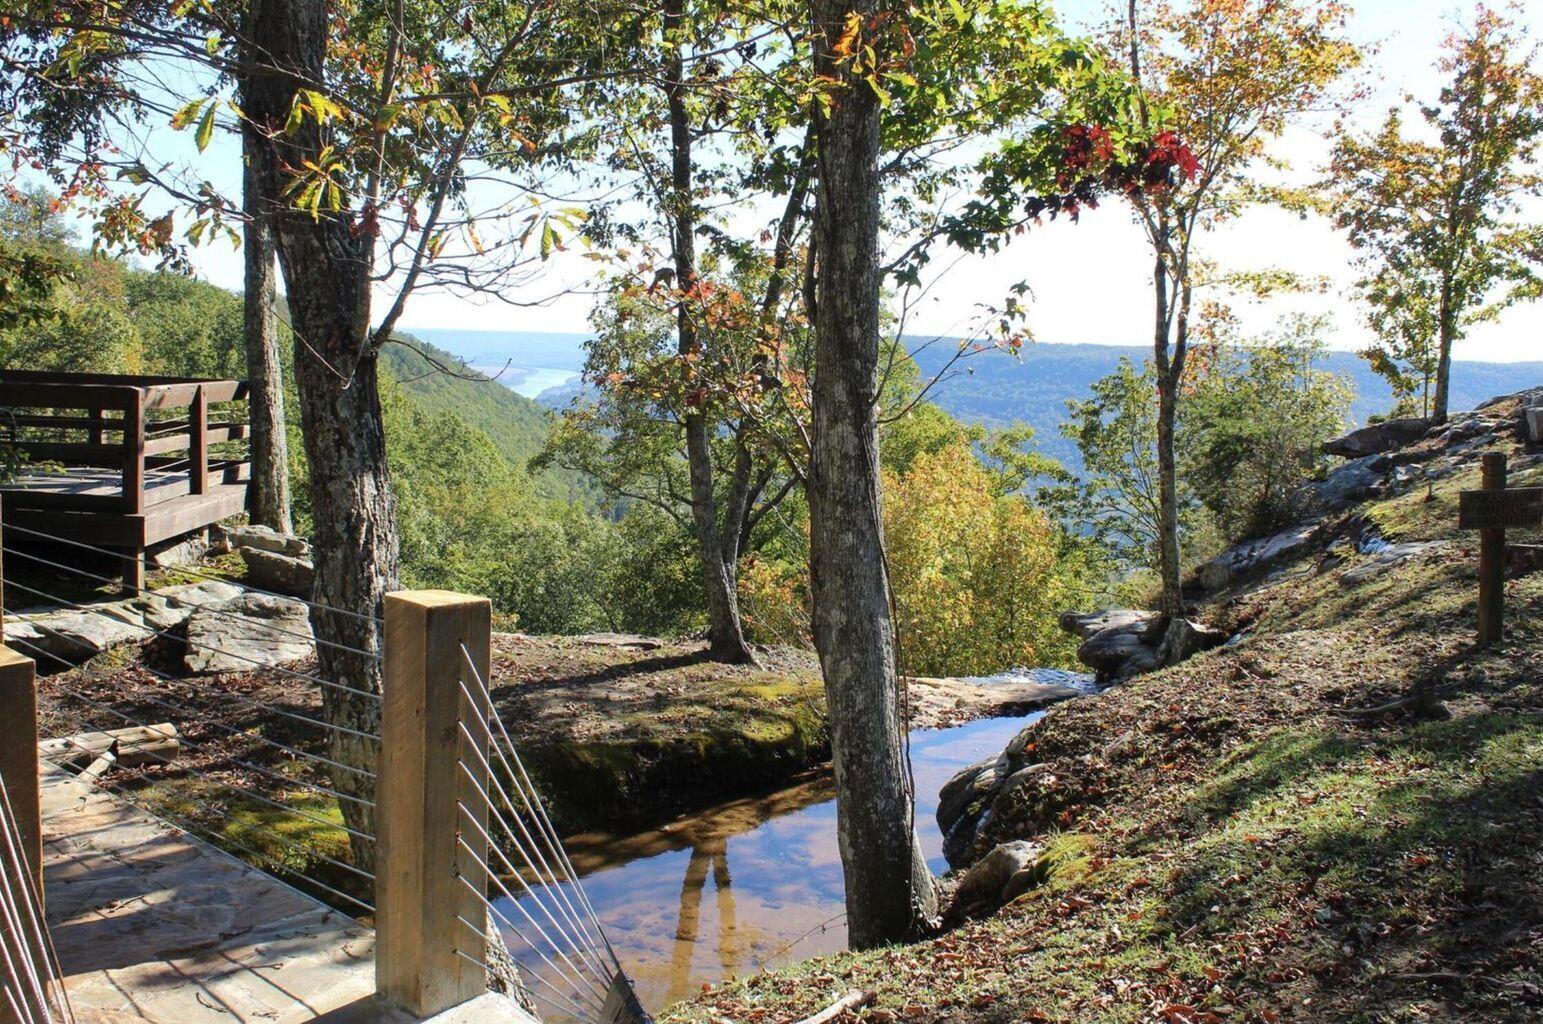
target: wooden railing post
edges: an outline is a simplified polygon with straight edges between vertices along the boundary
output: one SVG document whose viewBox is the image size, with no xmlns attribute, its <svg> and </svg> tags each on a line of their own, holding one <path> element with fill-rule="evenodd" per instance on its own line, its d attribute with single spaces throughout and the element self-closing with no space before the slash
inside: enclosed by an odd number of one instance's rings
<svg viewBox="0 0 1543 1024">
<path fill-rule="evenodd" d="M 1498 642 L 1503 635 L 1504 571 L 1506 533 L 1504 528 L 1486 528 L 1479 531 L 1479 566 L 1478 641 L 1480 645 Z M 1505 491 L 1507 484 L 1507 462 L 1505 453 L 1492 452 L 1482 455 L 1482 488 L 1487 491 Z"/>
<path fill-rule="evenodd" d="M 490 604 L 487 599 L 439 591 L 390 593 L 385 599 L 381 749 L 377 780 L 376 913 L 376 982 L 378 995 L 420 1016 L 430 1016 L 484 994 L 486 988 L 484 932 L 463 924 L 487 920 L 482 898 L 488 853 L 477 829 L 466 825 L 468 813 L 485 835 L 488 811 L 478 788 L 486 789 L 487 742 L 462 687 L 476 694 L 467 657 L 486 681 L 490 651 Z"/>
<path fill-rule="evenodd" d="M 196 388 L 194 399 L 189 408 L 189 452 L 190 466 L 189 470 L 190 492 L 194 494 L 205 494 L 208 488 L 208 460 L 207 397 L 204 387 Z"/>
<path fill-rule="evenodd" d="M 6 888 L 7 913 L 0 916 L 0 940 L 10 957 L 25 958 L 45 989 L 49 984 L 48 956 L 44 940 L 41 822 L 35 665 L 33 661 L 0 644 L 0 778 L 4 784 L 4 797 L 16 826 L 14 835 L 0 835 L 0 863 L 6 876 L 0 881 Z M 8 1001 L 0 1001 L 0 1024 L 24 1024 L 28 1020 L 46 1019 L 50 1011 L 47 992 L 25 985 L 9 994 L 18 1001 L 21 1017 Z"/>
<path fill-rule="evenodd" d="M 124 457 L 122 483 L 124 510 L 132 514 L 141 514 L 144 509 L 145 461 L 145 421 L 143 393 L 136 389 L 130 389 L 124 404 L 124 416 L 123 435 Z"/>
</svg>

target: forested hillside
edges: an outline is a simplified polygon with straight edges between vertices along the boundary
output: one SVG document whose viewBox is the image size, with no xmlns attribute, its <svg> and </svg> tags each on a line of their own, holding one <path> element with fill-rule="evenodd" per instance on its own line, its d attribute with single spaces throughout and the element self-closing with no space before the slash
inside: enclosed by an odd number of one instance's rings
<svg viewBox="0 0 1543 1024">
<path fill-rule="evenodd" d="M 401 335 L 402 343 L 386 345 L 381 352 L 401 388 L 425 413 L 453 415 L 486 435 L 510 464 L 522 469 L 542 448 L 551 425 L 551 412 L 534 401 L 517 394 L 500 382 L 464 367 L 456 355 L 409 335 Z M 587 490 L 578 475 L 552 467 L 534 475 L 540 491 L 550 496 L 580 496 Z"/>
</svg>

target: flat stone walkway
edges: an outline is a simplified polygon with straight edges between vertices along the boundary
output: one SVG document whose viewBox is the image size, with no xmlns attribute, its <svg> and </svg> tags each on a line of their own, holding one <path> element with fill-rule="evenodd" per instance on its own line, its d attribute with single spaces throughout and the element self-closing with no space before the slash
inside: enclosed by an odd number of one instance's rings
<svg viewBox="0 0 1543 1024">
<path fill-rule="evenodd" d="M 257 1022 L 276 1024 L 309 1021 L 369 997 L 374 990 L 373 930 L 145 812 L 44 763 L 41 789 L 47 918 L 59 952 L 68 995 L 82 1023 L 138 1021 L 166 1024 Z"/>
</svg>

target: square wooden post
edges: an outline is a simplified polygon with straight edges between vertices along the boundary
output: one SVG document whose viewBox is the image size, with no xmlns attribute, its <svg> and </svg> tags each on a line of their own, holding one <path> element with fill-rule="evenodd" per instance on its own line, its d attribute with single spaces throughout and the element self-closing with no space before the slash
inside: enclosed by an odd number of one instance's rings
<svg viewBox="0 0 1543 1024">
<path fill-rule="evenodd" d="M 124 511 L 133 514 L 143 514 L 144 508 L 146 447 L 144 404 L 144 395 L 138 388 L 125 388 L 123 433 L 124 465 L 122 476 L 122 501 Z"/>
<path fill-rule="evenodd" d="M 208 489 L 208 461 L 207 396 L 204 388 L 200 385 L 195 391 L 195 397 L 189 408 L 189 472 L 190 494 L 205 494 Z"/>
<path fill-rule="evenodd" d="M 13 957 L 21 956 L 35 966 L 44 986 L 49 985 L 48 957 L 42 934 L 44 926 L 37 710 L 34 662 L 0 644 L 0 778 L 4 782 L 5 798 L 16 823 L 15 837 L 1 837 L 0 863 L 6 875 L 0 882 L 6 889 L 10 913 L 0 916 L 0 941 Z M 51 997 L 25 985 L 11 992 L 24 1016 L 19 1019 L 9 1000 L 0 1000 L 0 1024 L 25 1024 L 26 1020 L 42 1019 L 52 1012 L 46 1001 Z M 12 875 L 19 861 L 25 867 L 19 875 Z"/>
<path fill-rule="evenodd" d="M 485 932 L 486 844 L 477 830 L 466 823 L 468 813 L 485 835 L 489 813 L 478 787 L 486 791 L 487 736 L 478 724 L 479 713 L 462 691 L 477 692 L 467 654 L 481 679 L 487 681 L 490 658 L 490 604 L 487 599 L 440 591 L 390 593 L 385 600 L 381 750 L 377 783 L 376 936 L 376 983 L 378 995 L 424 1018 L 482 995 L 487 989 Z"/>
<path fill-rule="evenodd" d="M 1502 528 L 1483 528 L 1479 532 L 1479 565 L 1478 642 L 1482 645 L 1498 642 L 1503 636 L 1504 570 L 1506 531 Z M 1507 483 L 1507 461 L 1504 453 L 1485 453 L 1481 458 L 1482 476 L 1482 488 L 1487 491 L 1505 492 Z"/>
</svg>

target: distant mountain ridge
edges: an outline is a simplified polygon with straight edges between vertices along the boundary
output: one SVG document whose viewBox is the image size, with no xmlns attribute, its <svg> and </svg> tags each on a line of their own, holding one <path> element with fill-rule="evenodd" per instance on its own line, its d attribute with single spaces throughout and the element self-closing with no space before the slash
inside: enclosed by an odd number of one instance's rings
<svg viewBox="0 0 1543 1024">
<path fill-rule="evenodd" d="M 1017 358 L 1001 351 L 975 355 L 956 365 L 957 375 L 935 387 L 932 396 L 939 406 L 960 419 L 998 428 L 1020 421 L 1034 427 L 1042 451 L 1075 468 L 1078 462 L 1074 445 L 1059 435 L 1059 425 L 1066 417 L 1066 401 L 1086 397 L 1095 381 L 1113 370 L 1123 356 L 1139 364 L 1150 355 L 1146 347 L 1041 342 L 1026 346 Z M 414 332 L 472 365 L 502 366 L 507 359 L 515 372 L 500 378 L 501 383 L 518 380 L 518 372 L 554 368 L 576 372 L 583 365 L 585 333 L 470 331 L 442 328 Z M 1497 363 L 1454 361 L 1451 404 L 1454 411 L 1471 408 L 1487 398 L 1543 382 L 1543 362 Z M 1351 414 L 1356 426 L 1393 405 L 1390 387 L 1355 353 L 1335 351 L 1326 353 L 1319 365 L 1351 381 L 1356 392 Z M 937 373 L 954 350 L 958 339 L 906 338 L 926 380 Z M 581 385 L 577 381 L 542 391 L 535 401 L 548 410 L 562 409 L 581 392 Z M 519 432 L 529 437 L 529 403 L 521 403 L 521 415 L 527 426 Z"/>
<path fill-rule="evenodd" d="M 934 386 L 931 400 L 959 419 L 998 428 L 1022 421 L 1035 429 L 1041 451 L 1074 468 L 1079 464 L 1074 444 L 1060 435 L 1059 424 L 1066 419 L 1066 401 L 1087 397 L 1094 382 L 1114 370 L 1122 356 L 1139 365 L 1150 356 L 1150 348 L 1088 344 L 1033 343 L 1023 348 L 1019 357 L 995 351 L 967 357 L 955 365 L 956 374 Z M 1501 363 L 1454 361 L 1451 385 L 1451 410 L 1466 410 L 1491 397 L 1543 382 L 1543 362 Z M 1356 392 L 1350 415 L 1356 425 L 1364 424 L 1370 416 L 1388 411 L 1394 403 L 1390 387 L 1355 352 L 1331 351 L 1317 365 L 1351 381 Z M 925 380 L 937 375 L 955 349 L 955 342 L 945 338 L 923 348 L 919 338 L 912 350 Z"/>
</svg>

